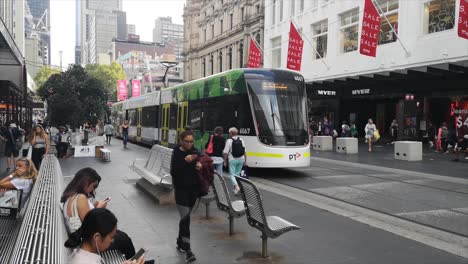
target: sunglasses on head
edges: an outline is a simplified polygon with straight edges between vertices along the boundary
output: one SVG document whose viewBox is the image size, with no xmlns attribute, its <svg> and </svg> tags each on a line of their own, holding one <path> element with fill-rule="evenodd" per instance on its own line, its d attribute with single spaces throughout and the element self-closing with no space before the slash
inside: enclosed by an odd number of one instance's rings
<svg viewBox="0 0 468 264">
<path fill-rule="evenodd" d="M 28 159 L 24 157 L 21 158 L 16 161 L 23 161 L 24 162 L 29 166 L 30 163 Z"/>
</svg>

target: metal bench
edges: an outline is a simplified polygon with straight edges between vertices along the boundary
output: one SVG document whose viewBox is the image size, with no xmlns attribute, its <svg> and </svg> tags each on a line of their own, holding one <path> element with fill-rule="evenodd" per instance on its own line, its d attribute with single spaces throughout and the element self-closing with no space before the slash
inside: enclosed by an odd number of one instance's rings
<svg viewBox="0 0 468 264">
<path fill-rule="evenodd" d="M 20 227 L 16 237 L 12 251 L 8 261 L 0 261 L 0 263 L 65 263 L 71 250 L 64 247 L 64 243 L 67 238 L 67 232 L 59 199 L 64 186 L 63 179 L 63 175 L 58 160 L 54 155 L 48 154 L 43 160 L 39 174 L 30 196 L 28 204 Z M 125 260 L 120 252 L 108 252 L 102 256 L 106 263 L 121 263 Z"/>
<path fill-rule="evenodd" d="M 224 178 L 215 171 L 214 176 L 212 188 L 215 196 L 216 203 L 219 209 L 224 212 L 228 213 L 229 225 L 229 235 L 233 235 L 234 223 L 234 218 L 238 218 L 243 216 L 246 212 L 243 200 L 238 200 L 232 201 L 227 188 Z"/>
<path fill-rule="evenodd" d="M 206 196 L 200 198 L 200 203 L 204 204 L 205 206 L 206 212 L 205 210 L 206 218 L 207 219 L 211 218 L 210 217 L 210 203 L 214 201 L 215 201 L 215 197 L 213 192 L 212 189 L 214 188 L 211 188 L 209 192 Z"/>
<path fill-rule="evenodd" d="M 154 185 L 159 185 L 163 187 L 168 189 L 172 189 L 172 178 L 170 174 L 170 169 L 172 154 L 172 149 L 162 146 L 158 145 L 154 145 L 151 150 L 148 159 L 135 159 L 130 168 L 142 177 Z M 143 165 L 142 161 L 146 161 Z"/>
<path fill-rule="evenodd" d="M 256 186 L 250 181 L 240 177 L 235 177 L 240 187 L 241 194 L 245 205 L 247 218 L 249 225 L 259 230 L 263 234 L 261 235 L 262 241 L 262 257 L 268 257 L 267 240 L 269 238 L 276 238 L 283 234 L 292 230 L 300 229 L 301 228 L 277 216 L 266 216 L 263 207 L 261 196 Z"/>
</svg>

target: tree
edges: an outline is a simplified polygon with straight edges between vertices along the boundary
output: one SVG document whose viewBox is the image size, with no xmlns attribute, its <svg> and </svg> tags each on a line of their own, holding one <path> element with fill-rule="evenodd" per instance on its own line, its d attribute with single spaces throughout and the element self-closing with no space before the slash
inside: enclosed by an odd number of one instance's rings
<svg viewBox="0 0 468 264">
<path fill-rule="evenodd" d="M 88 75 L 84 68 L 78 65 L 73 65 L 65 72 L 53 75 L 39 88 L 38 93 L 42 99 L 47 100 L 48 121 L 55 125 L 70 124 L 74 127 L 78 127 L 86 121 L 94 123 L 110 112 L 107 105 L 108 95 L 107 91 L 101 81 Z"/>
<path fill-rule="evenodd" d="M 92 64 L 86 65 L 86 71 L 90 76 L 100 80 L 103 84 L 109 95 L 109 101 L 117 101 L 117 80 L 127 79 L 125 73 L 123 70 L 121 65 L 113 61 L 110 65 L 106 65 Z"/>
<path fill-rule="evenodd" d="M 51 76 L 60 72 L 59 70 L 51 68 L 50 66 L 46 65 L 47 66 L 42 66 L 35 76 L 34 75 L 34 80 L 37 88 L 40 88 L 49 78 Z"/>
</svg>

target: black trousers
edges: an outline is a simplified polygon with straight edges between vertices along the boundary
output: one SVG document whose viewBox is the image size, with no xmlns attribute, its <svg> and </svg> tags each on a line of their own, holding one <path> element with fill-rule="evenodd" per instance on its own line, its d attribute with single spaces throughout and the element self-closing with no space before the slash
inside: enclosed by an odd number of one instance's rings
<svg viewBox="0 0 468 264">
<path fill-rule="evenodd" d="M 106 140 L 108 144 L 110 144 L 112 136 L 113 135 L 106 135 Z"/>
<path fill-rule="evenodd" d="M 118 250 L 125 255 L 125 257 L 127 260 L 134 256 L 136 252 L 133 243 L 131 239 L 125 232 L 118 230 L 117 230 L 112 243 L 108 249 L 109 250 Z"/>
<path fill-rule="evenodd" d="M 67 153 L 68 143 L 61 142 L 56 145 L 58 158 L 60 158 L 64 157 Z"/>
<path fill-rule="evenodd" d="M 42 158 L 45 153 L 45 148 L 33 148 L 32 151 L 32 156 L 31 158 L 36 167 L 36 168 L 39 172 L 40 169 L 40 167 L 42 160 Z"/>
</svg>

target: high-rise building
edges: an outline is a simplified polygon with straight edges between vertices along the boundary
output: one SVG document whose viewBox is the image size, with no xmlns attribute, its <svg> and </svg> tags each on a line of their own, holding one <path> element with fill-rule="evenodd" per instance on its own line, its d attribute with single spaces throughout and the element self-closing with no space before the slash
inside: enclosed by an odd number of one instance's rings
<svg viewBox="0 0 468 264">
<path fill-rule="evenodd" d="M 153 42 L 160 43 L 170 43 L 175 45 L 175 54 L 180 60 L 183 48 L 183 34 L 184 32 L 183 25 L 177 24 L 172 23 L 172 17 L 158 17 L 155 21 L 155 26 L 153 30 Z"/>
<path fill-rule="evenodd" d="M 50 0 L 26 0 L 24 8 L 26 21 L 24 28 L 26 36 L 35 38 L 39 37 L 41 46 L 43 63 L 46 64 L 50 64 L 51 60 L 50 51 L 51 51 L 50 28 Z"/>
<path fill-rule="evenodd" d="M 127 39 L 127 30 L 126 17 L 126 13 L 122 11 L 113 11 L 117 16 L 117 38 L 120 39 Z"/>
<path fill-rule="evenodd" d="M 136 33 L 136 28 L 135 24 L 127 24 L 127 34 L 131 34 L 135 35 Z"/>
<path fill-rule="evenodd" d="M 80 35 L 77 39 L 76 47 L 80 49 L 80 53 L 76 52 L 76 55 L 79 55 L 81 64 L 85 65 L 94 63 L 105 64 L 110 63 L 110 48 L 113 39 L 118 37 L 119 31 L 124 32 L 126 31 L 126 19 L 123 19 L 126 13 L 120 12 L 122 5 L 122 0 L 88 1 L 77 0 L 77 12 L 79 17 L 77 20 L 77 29 Z M 78 56 L 74 59 L 77 60 Z"/>
</svg>

